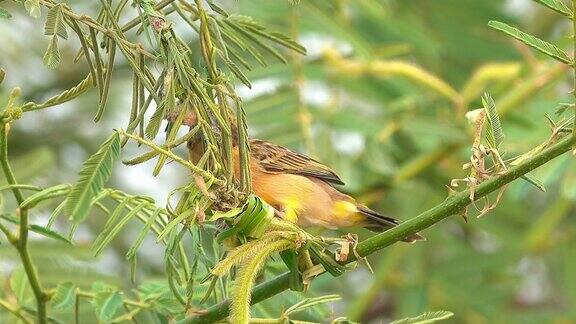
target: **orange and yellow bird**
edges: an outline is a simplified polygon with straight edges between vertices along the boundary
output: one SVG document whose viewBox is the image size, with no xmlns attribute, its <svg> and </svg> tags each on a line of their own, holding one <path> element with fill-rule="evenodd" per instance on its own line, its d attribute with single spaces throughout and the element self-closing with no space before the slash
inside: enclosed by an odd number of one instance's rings
<svg viewBox="0 0 576 324">
<path fill-rule="evenodd" d="M 255 194 L 276 209 L 278 215 L 303 227 L 312 226 L 319 226 L 330 229 L 360 226 L 379 232 L 384 231 L 395 226 L 399 223 L 396 219 L 381 214 L 359 203 L 352 197 L 339 191 L 335 186 L 344 184 L 337 174 L 327 166 L 305 155 L 293 151 L 282 146 L 258 139 L 251 139 L 249 143 L 250 149 L 250 167 L 252 182 L 252 188 Z M 201 147 L 199 140 L 193 140 L 188 143 L 190 157 L 193 162 L 202 154 L 198 151 Z M 236 178 L 239 178 L 240 171 L 239 164 L 239 149 L 234 145 L 233 150 L 233 156 Z M 412 242 L 424 238 L 418 234 L 407 236 L 403 241 Z"/>
</svg>

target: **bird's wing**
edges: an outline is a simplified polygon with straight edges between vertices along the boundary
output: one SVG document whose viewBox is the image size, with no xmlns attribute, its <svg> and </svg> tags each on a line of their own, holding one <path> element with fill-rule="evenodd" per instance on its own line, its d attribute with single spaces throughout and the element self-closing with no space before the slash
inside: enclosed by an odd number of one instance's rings
<svg viewBox="0 0 576 324">
<path fill-rule="evenodd" d="M 256 159 L 265 171 L 272 173 L 287 173 L 300 175 L 317 178 L 329 183 L 343 185 L 344 183 L 335 172 L 328 167 L 313 159 L 305 155 L 298 153 L 276 144 L 256 139 L 250 140 L 251 156 Z"/>
</svg>

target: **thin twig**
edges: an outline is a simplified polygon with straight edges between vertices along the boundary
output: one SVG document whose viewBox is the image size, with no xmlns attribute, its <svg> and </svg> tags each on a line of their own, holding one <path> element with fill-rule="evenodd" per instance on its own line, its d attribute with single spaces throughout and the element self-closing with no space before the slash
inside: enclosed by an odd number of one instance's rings
<svg viewBox="0 0 576 324">
<path fill-rule="evenodd" d="M 167 156 L 177 162 L 185 166 L 195 173 L 201 176 L 207 180 L 212 181 L 216 184 L 220 185 L 224 183 L 224 181 L 215 177 L 210 173 L 198 167 L 190 162 L 185 160 L 173 153 L 159 146 L 152 142 L 146 140 L 138 136 L 131 134 L 127 133 L 123 130 L 119 130 L 120 134 L 132 139 L 151 148 L 156 151 Z"/>
<path fill-rule="evenodd" d="M 19 310 L 6 301 L 2 299 L 0 299 L 0 307 L 4 308 L 5 309 L 12 314 L 18 318 L 26 324 L 32 324 L 32 321 L 31 321 L 25 317 L 23 315 Z"/>
<path fill-rule="evenodd" d="M 39 281 L 37 272 L 29 253 L 28 244 L 28 210 L 24 207 L 16 210 L 20 217 L 19 234 L 17 239 L 10 240 L 18 252 L 28 279 L 33 291 L 37 304 L 37 318 L 39 323 L 46 323 L 47 319 L 46 308 L 46 303 L 48 299 Z M 8 133 L 5 122 L 0 125 L 0 161 L 1 167 L 7 180 L 10 185 L 16 185 L 17 183 L 8 161 L 7 137 Z M 19 205 L 24 201 L 24 197 L 18 186 L 13 186 L 12 191 Z"/>
<path fill-rule="evenodd" d="M 101 25 L 90 17 L 85 15 L 79 15 L 75 13 L 66 6 L 63 6 L 62 13 L 69 17 L 90 27 L 98 31 L 115 41 L 117 41 L 115 37 L 116 33 L 113 29 L 109 29 Z M 133 43 L 129 41 L 124 38 L 119 38 L 119 41 L 123 44 L 132 48 L 146 56 L 152 59 L 156 59 L 156 56 L 143 49 L 143 47 L 138 44 Z M 59 4 L 53 2 L 49 0 L 40 0 L 40 4 L 48 8 L 52 8 Z"/>
</svg>

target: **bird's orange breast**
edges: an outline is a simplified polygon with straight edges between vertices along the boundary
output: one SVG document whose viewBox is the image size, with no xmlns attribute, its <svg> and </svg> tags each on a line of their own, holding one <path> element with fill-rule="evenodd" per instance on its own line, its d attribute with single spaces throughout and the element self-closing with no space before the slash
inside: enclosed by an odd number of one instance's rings
<svg viewBox="0 0 576 324">
<path fill-rule="evenodd" d="M 257 160 L 251 157 L 250 162 L 252 181 L 252 188 L 255 194 L 279 211 L 284 212 L 288 216 L 293 215 L 295 219 L 290 219 L 302 226 L 320 226 L 333 229 L 341 227 L 360 225 L 365 219 L 356 211 L 354 199 L 341 193 L 321 180 L 301 175 L 286 173 L 271 173 L 264 170 Z M 239 178 L 238 151 L 234 150 L 235 176 Z"/>
</svg>

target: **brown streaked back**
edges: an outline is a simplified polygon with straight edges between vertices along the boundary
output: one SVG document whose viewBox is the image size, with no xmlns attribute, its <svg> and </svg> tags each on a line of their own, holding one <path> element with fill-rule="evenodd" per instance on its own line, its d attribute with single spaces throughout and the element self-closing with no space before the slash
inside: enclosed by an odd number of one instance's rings
<svg viewBox="0 0 576 324">
<path fill-rule="evenodd" d="M 293 151 L 282 146 L 261 140 L 255 139 L 251 139 L 250 144 L 251 154 L 252 158 L 256 159 L 265 171 L 269 173 L 287 173 L 316 178 L 331 184 L 343 185 L 344 183 L 335 172 L 328 167 L 317 161 L 305 155 Z"/>
</svg>

